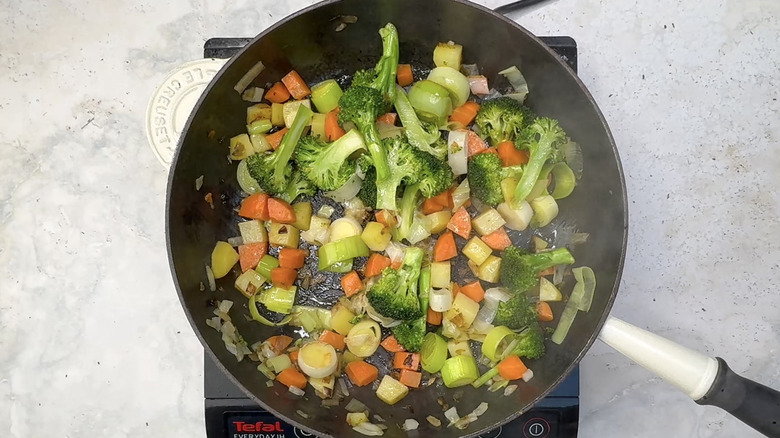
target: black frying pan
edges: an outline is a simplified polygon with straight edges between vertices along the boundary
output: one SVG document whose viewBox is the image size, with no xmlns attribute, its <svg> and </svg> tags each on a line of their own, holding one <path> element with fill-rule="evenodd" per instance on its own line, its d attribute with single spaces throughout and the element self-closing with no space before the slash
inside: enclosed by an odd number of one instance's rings
<svg viewBox="0 0 780 438">
<path fill-rule="evenodd" d="M 682 388 L 699 402 L 720 405 L 769 436 L 780 436 L 780 398 L 775 391 L 733 375 L 723 363 L 687 350 L 678 350 L 647 333 L 608 316 L 616 295 L 625 253 L 628 220 L 625 184 L 616 147 L 603 116 L 587 90 L 571 69 L 527 30 L 486 8 L 461 0 L 329 0 L 298 12 L 260 34 L 221 69 L 198 102 L 184 130 L 171 168 L 166 219 L 169 259 L 181 302 L 198 337 L 230 378 L 257 403 L 297 427 L 327 437 L 359 436 L 346 423 L 343 405 L 325 410 L 317 396 L 296 397 L 278 383 L 269 388 L 251 361 L 239 362 L 226 350 L 219 334 L 204 323 L 212 314 L 214 298 L 247 302 L 233 286 L 233 274 L 219 281 L 216 294 L 199 290 L 214 242 L 238 235 L 235 208 L 242 198 L 235 177 L 235 164 L 227 163 L 225 139 L 245 130 L 244 113 L 247 105 L 232 88 L 242 75 L 260 59 L 267 66 L 255 83 L 274 82 L 293 68 L 309 81 L 345 75 L 373 65 L 382 49 L 377 30 L 387 22 L 394 22 L 400 33 L 401 61 L 425 68 L 432 67 L 431 51 L 437 42 L 453 40 L 464 46 L 464 61 L 477 64 L 492 84 L 499 80 L 497 72 L 513 64 L 520 65 L 531 90 L 528 103 L 537 113 L 556 118 L 569 135 L 583 146 L 585 174 L 573 194 L 559 203 L 568 223 L 591 234 L 587 243 L 573 251 L 578 264 L 593 267 L 599 283 L 590 313 L 579 313 L 565 342 L 560 346 L 549 344 L 546 356 L 529 364 L 536 376 L 509 397 L 468 386 L 459 390 L 459 402 L 453 403 L 454 390 L 438 387 L 414 391 L 395 407 L 379 401 L 370 388 L 351 388 L 351 394 L 388 422 L 387 437 L 406 434 L 397 427 L 407 418 L 416 418 L 421 426 L 416 433 L 434 437 L 475 436 L 510 420 L 539 401 L 568 375 L 600 333 L 604 340 Z M 430 426 L 424 417 L 431 414 L 443 418 L 437 399 L 441 395 L 464 415 L 485 400 L 491 408 L 465 431 Z M 277 334 L 278 330 L 245 320 L 246 307 L 238 305 L 230 312 L 238 330 L 250 343 Z M 337 33 L 332 18 L 344 15 L 358 16 L 358 22 Z M 328 282 L 316 292 L 331 300 L 339 294 L 337 285 Z M 202 196 L 207 192 L 214 194 L 215 208 L 211 209 Z M 659 367 L 661 362 L 682 367 L 686 373 Z M 204 174 L 203 189 L 194 191 L 194 181 Z M 654 360 L 655 355 L 671 351 L 667 361 Z M 313 292 L 302 291 L 301 301 Z M 300 409 L 310 418 L 296 414 Z"/>
</svg>

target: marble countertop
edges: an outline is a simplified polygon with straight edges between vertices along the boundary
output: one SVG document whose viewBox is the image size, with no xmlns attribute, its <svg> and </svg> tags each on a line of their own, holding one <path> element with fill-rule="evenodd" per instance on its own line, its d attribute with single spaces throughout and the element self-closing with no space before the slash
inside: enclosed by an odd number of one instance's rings
<svg viewBox="0 0 780 438">
<path fill-rule="evenodd" d="M 146 143 L 143 119 L 149 96 L 167 72 L 183 62 L 201 57 L 203 41 L 212 36 L 252 36 L 310 1 L 184 1 L 155 2 L 54 0 L 47 2 L 0 2 L 0 271 L 0 431 L 8 438 L 48 436 L 71 437 L 203 437 L 202 349 L 182 313 L 169 272 L 164 242 L 164 205 L 167 174 Z M 538 35 L 569 34 L 579 42 L 580 76 L 598 101 L 616 137 L 626 174 L 630 207 L 630 237 L 622 286 L 612 314 L 709 354 L 725 357 L 736 372 L 780 388 L 780 311 L 776 299 L 780 283 L 780 147 L 780 44 L 780 3 L 772 0 L 728 0 L 639 2 L 560 0 L 511 16 Z M 595 345 L 582 362 L 581 437 L 684 437 L 747 437 L 759 435 L 715 407 L 702 407 L 602 344 Z"/>
</svg>

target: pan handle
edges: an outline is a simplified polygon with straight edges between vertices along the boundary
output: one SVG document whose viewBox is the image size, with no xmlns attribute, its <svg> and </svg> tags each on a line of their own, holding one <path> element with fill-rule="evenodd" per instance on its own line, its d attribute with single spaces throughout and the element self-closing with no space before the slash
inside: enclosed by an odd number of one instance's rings
<svg viewBox="0 0 780 438">
<path fill-rule="evenodd" d="M 733 372 L 723 359 L 710 357 L 627 323 L 617 318 L 609 316 L 599 335 L 600 339 L 613 348 L 680 389 L 699 404 L 720 407 L 763 434 L 770 437 L 780 438 L 780 392 L 740 376 Z"/>
<path fill-rule="evenodd" d="M 505 15 L 511 12 L 537 4 L 547 0 L 518 0 L 498 7 L 493 10 L 496 12 Z"/>
</svg>

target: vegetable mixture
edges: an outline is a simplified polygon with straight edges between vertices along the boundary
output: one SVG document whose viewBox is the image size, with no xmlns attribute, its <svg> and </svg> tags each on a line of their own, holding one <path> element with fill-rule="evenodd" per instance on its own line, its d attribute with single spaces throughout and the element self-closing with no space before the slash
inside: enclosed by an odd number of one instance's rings
<svg viewBox="0 0 780 438">
<path fill-rule="evenodd" d="M 559 200 L 571 194 L 582 172 L 581 152 L 554 119 L 537 114 L 523 104 L 529 89 L 520 71 L 514 66 L 501 72 L 511 87 L 503 95 L 490 87 L 476 65 L 462 65 L 462 46 L 448 41 L 432 49 L 435 67 L 423 77 L 408 64 L 399 64 L 398 32 L 391 23 L 379 30 L 384 49 L 375 67 L 355 72 L 346 90 L 333 78 L 310 87 L 294 69 L 265 91 L 258 88 L 236 90 L 256 104 L 247 108 L 247 131 L 230 140 L 230 158 L 238 162 L 237 179 L 246 196 L 238 209 L 240 237 L 216 243 L 208 271 L 211 290 L 216 279 L 235 274 L 235 287 L 246 296 L 252 318 L 263 325 L 300 327 L 295 338 L 281 334 L 249 346 L 237 332 L 228 314 L 233 302 L 222 300 L 208 324 L 222 333 L 227 347 L 240 360 L 246 357 L 259 362 L 258 371 L 301 395 L 310 385 L 319 397 L 339 403 L 336 380 L 347 379 L 355 386 L 372 385 L 378 398 L 393 406 L 411 392 L 441 381 L 447 388 L 488 385 L 492 391 L 533 378 L 529 365 L 545 354 L 546 338 L 561 344 L 578 311 L 589 311 L 596 277 L 588 267 L 570 268 L 576 261 L 568 249 L 587 235 L 577 234 L 564 243 L 537 232 L 557 218 Z M 311 283 L 298 272 L 313 257 L 321 275 L 339 275 L 343 296 L 333 306 L 301 306 L 297 300 L 298 292 Z M 350 414 L 349 424 L 365 434 L 381 434 L 382 428 L 368 422 L 367 415 Z M 345 205 L 343 217 L 332 217 L 336 209 L 327 203 L 315 213 L 309 199 L 318 194 Z M 450 424 L 465 428 L 487 405 L 463 418 L 449 411 Z M 576 282 L 567 299 L 559 288 L 569 273 Z M 531 230 L 531 245 L 514 245 L 523 230 Z M 389 369 L 373 359 L 382 350 L 392 357 Z"/>
</svg>

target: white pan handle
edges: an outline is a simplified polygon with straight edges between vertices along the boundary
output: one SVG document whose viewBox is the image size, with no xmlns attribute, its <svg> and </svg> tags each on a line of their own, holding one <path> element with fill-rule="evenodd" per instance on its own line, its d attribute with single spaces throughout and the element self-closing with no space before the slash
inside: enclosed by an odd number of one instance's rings
<svg viewBox="0 0 780 438">
<path fill-rule="evenodd" d="M 715 380 L 718 373 L 719 365 L 716 359 L 682 346 L 665 338 L 639 328 L 609 315 L 599 335 L 601 340 L 616 350 L 681 390 L 694 400 L 698 400 L 705 396 Z"/>
</svg>

